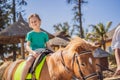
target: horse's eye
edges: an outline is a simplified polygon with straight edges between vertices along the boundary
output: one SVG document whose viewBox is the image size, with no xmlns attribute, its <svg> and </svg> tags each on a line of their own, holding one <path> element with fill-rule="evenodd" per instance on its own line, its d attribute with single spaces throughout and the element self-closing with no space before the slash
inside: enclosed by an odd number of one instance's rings
<svg viewBox="0 0 120 80">
<path fill-rule="evenodd" d="M 85 63 L 80 64 L 83 66 L 85 66 Z"/>
</svg>

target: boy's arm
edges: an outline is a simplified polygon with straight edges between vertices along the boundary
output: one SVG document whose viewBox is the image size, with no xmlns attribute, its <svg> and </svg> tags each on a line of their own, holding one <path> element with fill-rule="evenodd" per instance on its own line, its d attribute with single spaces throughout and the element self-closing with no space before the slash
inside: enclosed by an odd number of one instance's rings
<svg viewBox="0 0 120 80">
<path fill-rule="evenodd" d="M 30 47 L 30 41 L 27 41 L 26 46 L 26 50 L 30 52 L 28 53 L 30 53 L 36 58 L 38 56 L 35 51 L 33 51 Z"/>
</svg>

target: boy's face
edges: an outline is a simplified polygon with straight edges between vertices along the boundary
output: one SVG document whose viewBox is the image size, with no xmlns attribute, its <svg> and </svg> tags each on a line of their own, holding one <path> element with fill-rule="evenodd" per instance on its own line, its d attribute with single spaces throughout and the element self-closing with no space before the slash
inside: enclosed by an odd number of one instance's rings
<svg viewBox="0 0 120 80">
<path fill-rule="evenodd" d="M 31 17 L 29 21 L 29 24 L 31 28 L 36 29 L 40 27 L 41 23 L 41 21 L 36 17 Z"/>
</svg>

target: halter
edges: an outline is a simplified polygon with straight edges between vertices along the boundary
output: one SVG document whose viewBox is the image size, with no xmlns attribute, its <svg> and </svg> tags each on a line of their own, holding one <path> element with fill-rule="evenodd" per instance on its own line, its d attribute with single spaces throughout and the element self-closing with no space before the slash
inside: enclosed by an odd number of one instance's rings
<svg viewBox="0 0 120 80">
<path fill-rule="evenodd" d="M 82 51 L 80 54 L 76 53 L 74 55 L 72 59 L 72 69 L 74 69 L 74 64 L 75 58 L 79 69 L 79 74 L 81 75 L 82 79 L 83 80 L 85 80 L 92 77 L 97 76 L 99 75 L 97 73 L 93 73 L 89 75 L 84 77 L 84 76 L 80 68 L 80 63 L 79 65 L 78 57 L 84 53 L 87 53 L 85 54 L 90 53 L 92 52 L 90 51 Z M 61 55 L 62 61 L 61 62 L 65 68 L 66 71 L 73 74 L 72 78 L 80 79 L 80 77 L 78 78 L 74 73 L 74 72 L 69 69 L 65 64 L 65 63 L 62 52 L 64 51 L 61 51 Z"/>
</svg>

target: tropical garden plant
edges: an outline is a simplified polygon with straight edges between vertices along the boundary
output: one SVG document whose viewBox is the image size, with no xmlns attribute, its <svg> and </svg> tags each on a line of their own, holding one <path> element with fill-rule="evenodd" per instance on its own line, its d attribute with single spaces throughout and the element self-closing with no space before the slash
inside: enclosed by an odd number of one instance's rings
<svg viewBox="0 0 120 80">
<path fill-rule="evenodd" d="M 105 51 L 106 49 L 106 40 L 108 36 L 106 34 L 109 30 L 111 26 L 112 22 L 111 21 L 109 22 L 105 25 L 103 23 L 99 23 L 96 25 L 92 25 L 92 24 L 88 26 L 92 27 L 92 31 L 88 33 L 87 32 L 86 39 L 87 39 L 93 42 L 95 42 L 99 44 Z"/>
</svg>

